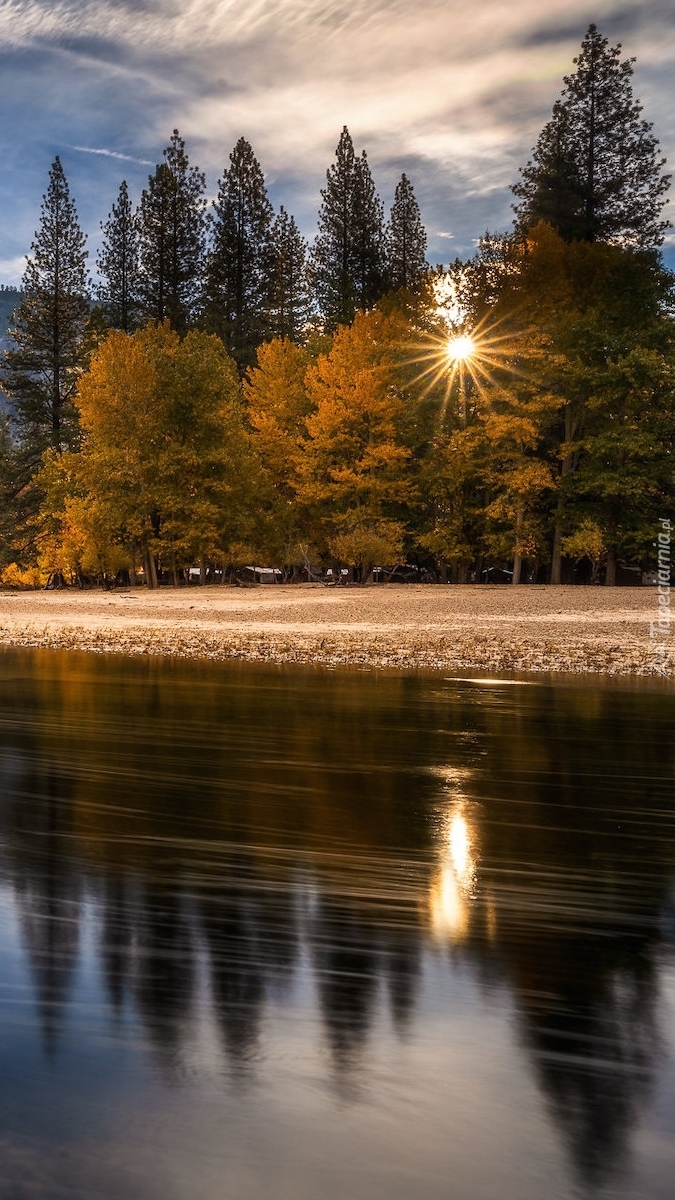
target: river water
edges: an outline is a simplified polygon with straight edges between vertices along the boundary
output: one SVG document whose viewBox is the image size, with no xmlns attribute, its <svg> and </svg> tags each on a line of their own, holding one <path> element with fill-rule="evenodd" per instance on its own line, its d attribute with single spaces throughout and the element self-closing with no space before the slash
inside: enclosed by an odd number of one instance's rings
<svg viewBox="0 0 675 1200">
<path fill-rule="evenodd" d="M 17 650 L 0 656 L 0 1198 L 9 1200 L 519 1200 L 589 1197 L 671 1200 L 675 1175 L 675 694 L 671 684 L 509 680 L 211 664 Z"/>
</svg>

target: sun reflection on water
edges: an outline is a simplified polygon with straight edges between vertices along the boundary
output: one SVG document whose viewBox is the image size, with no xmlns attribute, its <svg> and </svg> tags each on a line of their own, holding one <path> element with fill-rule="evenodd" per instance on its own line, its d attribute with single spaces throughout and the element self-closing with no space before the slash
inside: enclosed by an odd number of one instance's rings
<svg viewBox="0 0 675 1200">
<path fill-rule="evenodd" d="M 464 799 L 455 802 L 445 816 L 440 861 L 430 887 L 429 898 L 430 923 L 433 936 L 439 941 L 460 941 L 468 934 L 471 902 L 476 875 L 477 861 L 475 846 L 475 834 L 466 815 Z"/>
</svg>

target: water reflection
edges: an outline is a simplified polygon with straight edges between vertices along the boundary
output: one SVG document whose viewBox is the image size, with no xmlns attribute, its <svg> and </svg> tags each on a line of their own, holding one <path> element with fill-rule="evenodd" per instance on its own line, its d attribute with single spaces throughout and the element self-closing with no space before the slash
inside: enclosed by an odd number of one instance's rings
<svg viewBox="0 0 675 1200">
<path fill-rule="evenodd" d="M 441 857 L 436 876 L 432 883 L 429 896 L 431 928 L 437 939 L 447 938 L 454 942 L 462 941 L 469 932 L 471 903 L 476 877 L 477 865 L 475 843 L 476 835 L 470 825 L 465 811 L 467 807 L 465 800 L 461 799 L 452 803 L 443 817 L 440 841 Z"/>
<path fill-rule="evenodd" d="M 646 1118 L 664 1058 L 659 1013 L 659 973 L 672 921 L 675 837 L 672 807 L 673 752 L 667 736 L 675 705 L 670 693 L 550 687 L 509 689 L 394 675 L 376 677 L 17 654 L 3 660 L 1 870 L 11 892 L 45 1055 L 57 1062 L 79 1003 L 78 972 L 91 953 L 82 936 L 83 922 L 95 929 L 93 953 L 110 1017 L 138 1025 L 150 1056 L 168 1081 L 180 1079 L 186 1055 L 207 1015 L 233 1079 L 266 1078 L 271 1023 L 298 1013 L 306 1033 L 302 1055 L 316 1056 L 315 1016 L 326 1056 L 324 1076 L 345 1103 L 362 1103 L 372 1045 L 389 1029 L 396 1042 L 422 1044 L 430 1020 L 453 1023 L 453 1004 L 427 982 L 440 968 L 448 982 L 467 970 L 485 996 L 508 993 L 514 1006 L 523 1058 L 568 1149 L 573 1179 L 595 1189 L 629 1168 L 631 1137 Z M 469 1096 L 483 1069 L 478 1055 L 464 1084 Z M 504 1096 L 493 1095 L 484 1122 L 496 1121 Z"/>
</svg>

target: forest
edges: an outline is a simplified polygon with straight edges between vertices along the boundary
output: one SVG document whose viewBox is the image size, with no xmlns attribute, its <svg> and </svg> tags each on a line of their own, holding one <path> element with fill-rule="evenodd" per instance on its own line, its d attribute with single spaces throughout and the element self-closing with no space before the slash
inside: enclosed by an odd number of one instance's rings
<svg viewBox="0 0 675 1200">
<path fill-rule="evenodd" d="M 51 164 L 41 214 L 0 363 L 0 383 L 9 400 L 0 427 L 0 582 L 6 586 L 169 583 L 242 580 L 253 564 L 276 567 L 282 579 L 371 581 L 404 578 L 448 582 L 627 583 L 650 579 L 660 521 L 675 518 L 672 447 L 675 428 L 674 280 L 661 257 L 668 178 L 655 136 L 632 92 L 632 63 L 591 24 L 553 111 L 514 187 L 514 223 L 508 232 L 483 234 L 471 259 L 436 268 L 426 262 L 426 236 L 412 181 L 402 174 L 386 221 L 365 150 L 359 154 L 344 126 L 321 195 L 316 236 L 310 246 L 283 205 L 275 214 L 255 152 L 243 137 L 236 142 L 209 209 L 204 175 L 189 160 L 184 141 L 175 129 L 135 208 L 124 180 L 103 226 L 94 284 L 89 278 L 86 240 L 60 159 Z"/>
</svg>

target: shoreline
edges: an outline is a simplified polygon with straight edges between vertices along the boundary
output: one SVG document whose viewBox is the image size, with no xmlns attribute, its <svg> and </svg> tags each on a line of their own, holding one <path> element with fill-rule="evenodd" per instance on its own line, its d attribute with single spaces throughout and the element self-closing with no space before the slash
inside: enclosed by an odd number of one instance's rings
<svg viewBox="0 0 675 1200">
<path fill-rule="evenodd" d="M 571 673 L 581 675 L 664 676 L 657 666 L 649 625 L 659 613 L 654 589 L 523 585 L 517 588 L 495 585 L 375 585 L 364 588 L 327 588 L 322 585 L 301 584 L 244 588 L 215 586 L 152 590 L 22 592 L 0 591 L 0 646 L 129 654 L 156 654 L 182 658 L 383 668 Z M 666 646 L 665 674 L 675 676 L 675 651 Z"/>
</svg>

